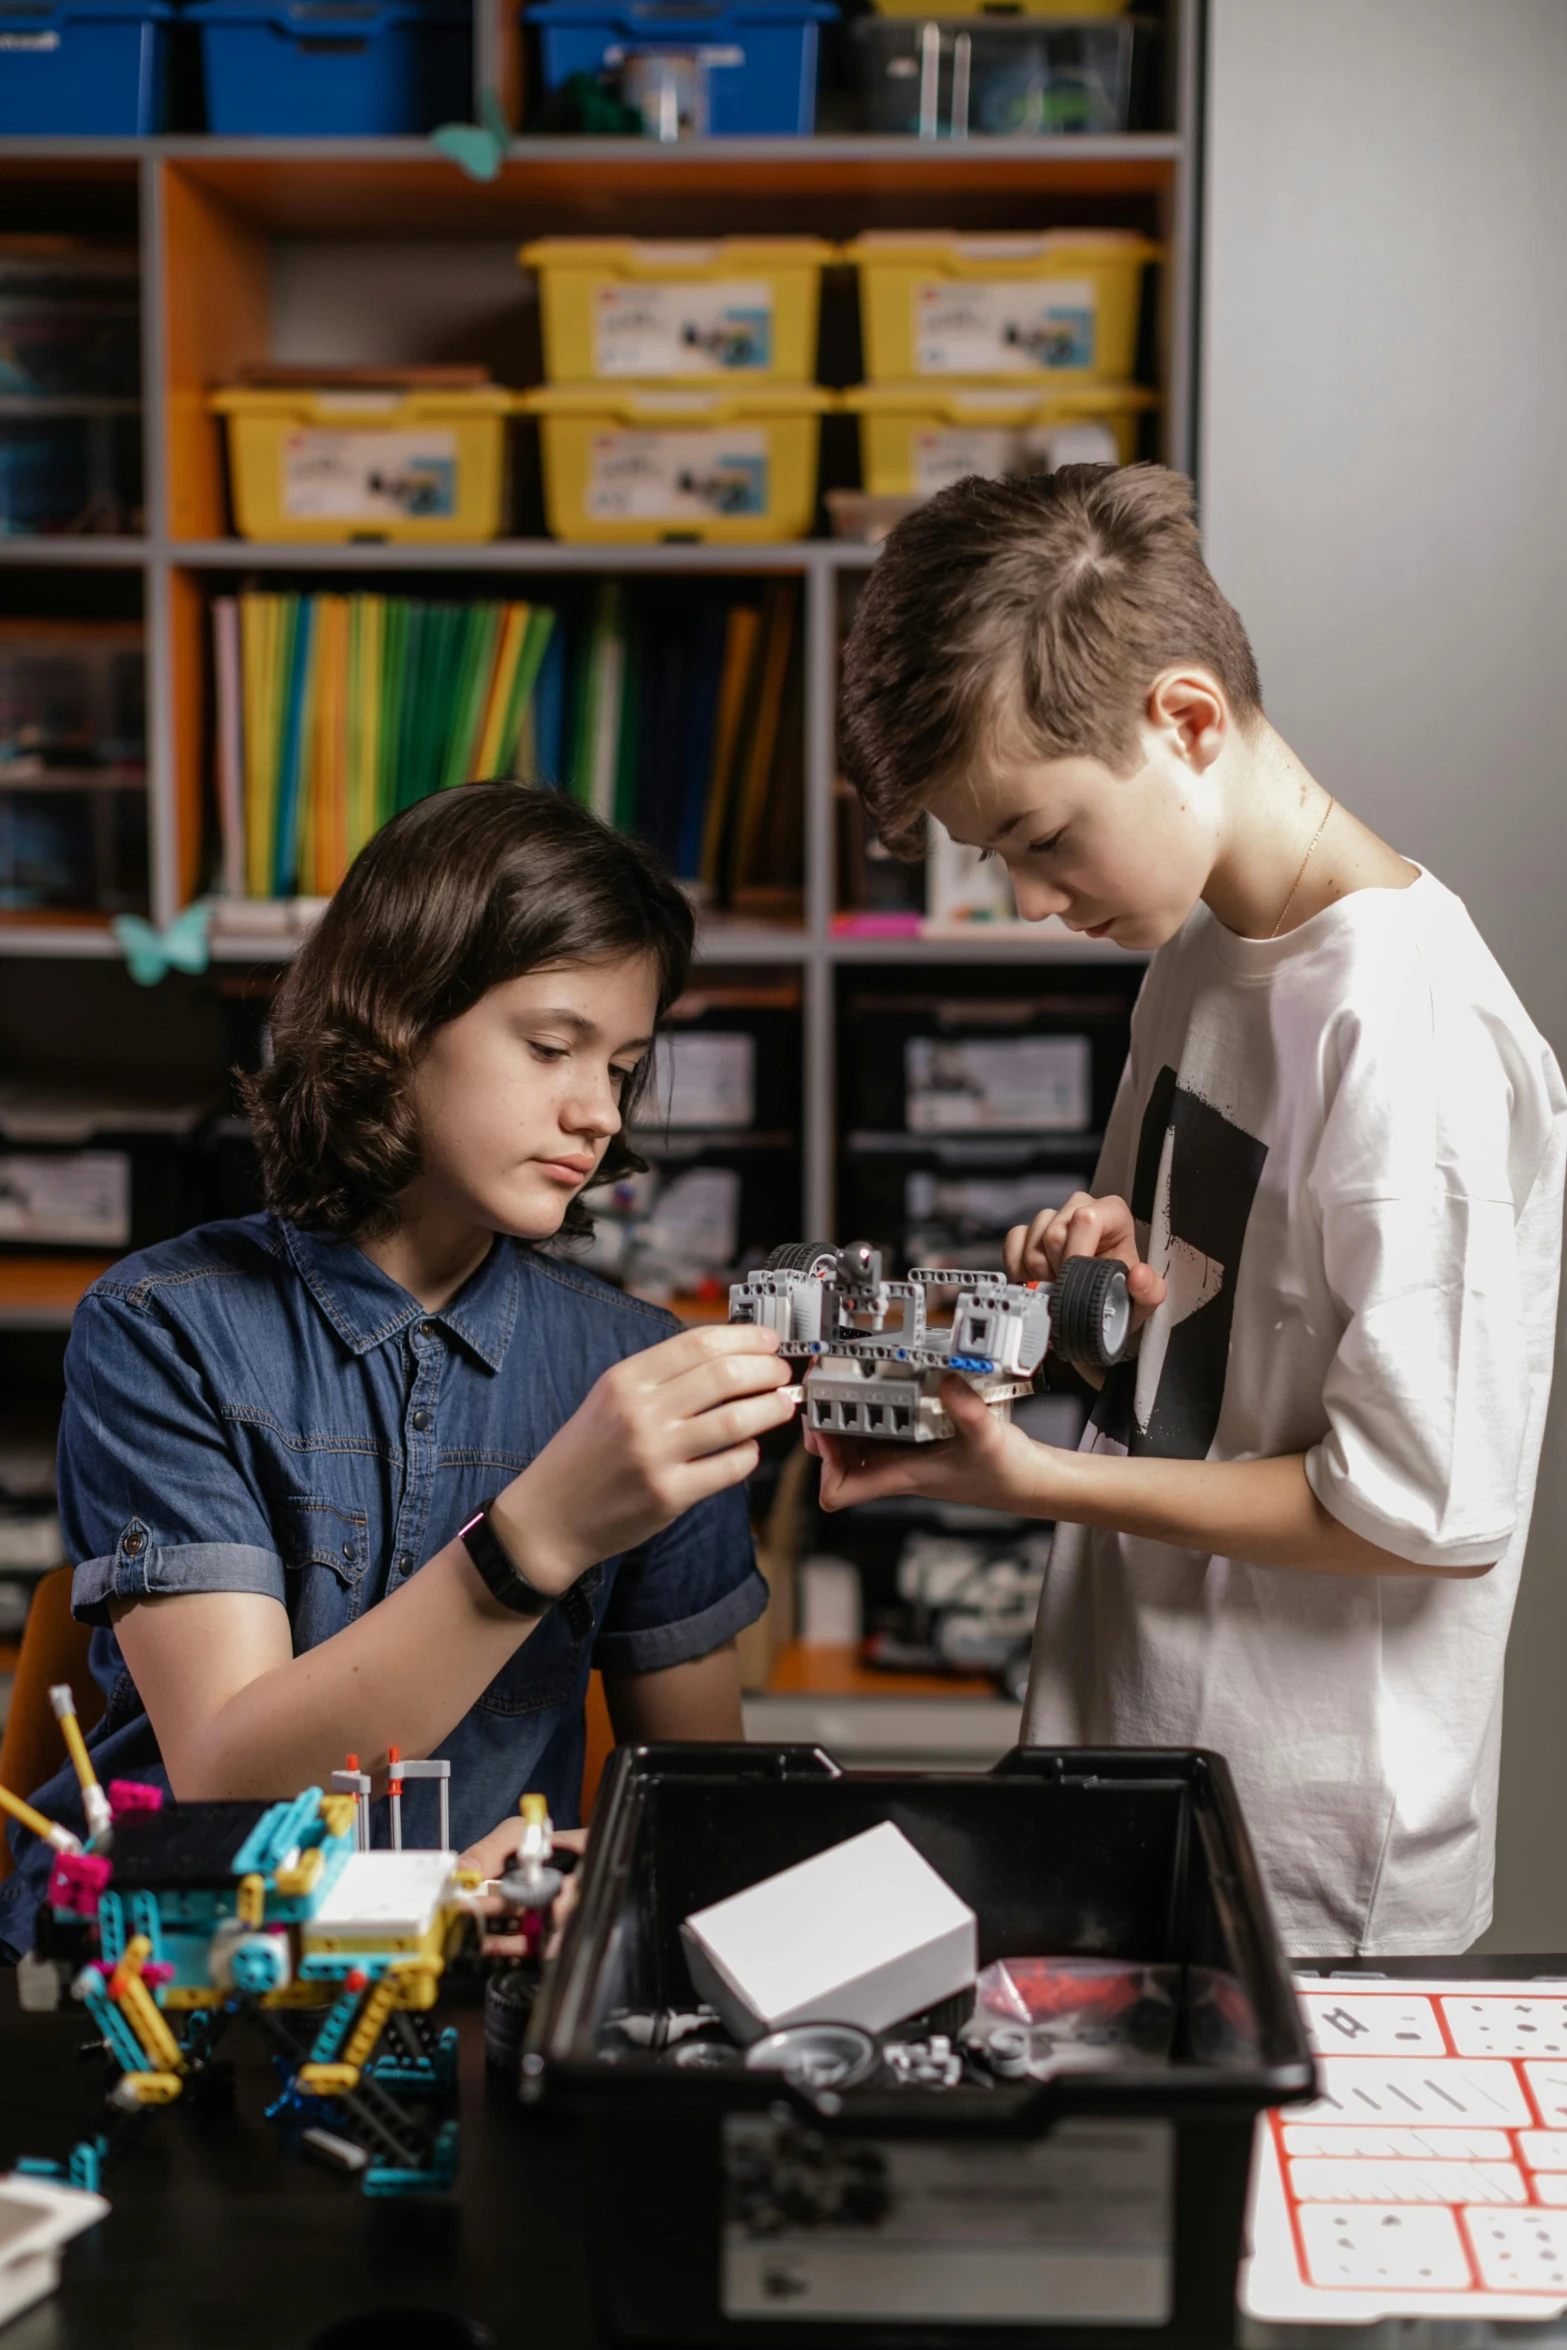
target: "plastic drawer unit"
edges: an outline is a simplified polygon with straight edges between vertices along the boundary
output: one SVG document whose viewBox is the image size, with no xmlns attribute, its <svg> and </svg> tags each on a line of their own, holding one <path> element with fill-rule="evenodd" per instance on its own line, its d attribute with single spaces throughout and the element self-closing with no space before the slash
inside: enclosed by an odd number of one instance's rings
<svg viewBox="0 0 1567 2350">
<path fill-rule="evenodd" d="M 835 395 L 814 385 L 746 386 L 731 384 L 710 390 L 601 386 L 547 386 L 524 395 L 524 405 L 540 419 L 546 511 L 551 532 L 563 541 L 645 543 L 681 538 L 724 543 L 767 542 L 800 538 L 810 530 L 815 508 L 820 417 L 837 403 Z"/>
<path fill-rule="evenodd" d="M 176 10 L 162 0 L 6 0 L 0 14 L 0 135 L 146 136 L 162 128 L 166 29 Z"/>
<path fill-rule="evenodd" d="M 424 133 L 448 118 L 466 119 L 471 111 L 471 12 L 469 0 L 194 0 L 183 14 L 200 32 L 209 130 L 216 135 L 386 136 Z"/>
<path fill-rule="evenodd" d="M 398 542 L 475 541 L 496 537 L 502 525 L 507 421 L 515 406 L 514 395 L 496 386 L 446 390 L 348 390 L 236 387 L 213 394 L 210 405 L 228 427 L 231 495 L 236 530 L 244 538 L 328 542 L 375 538 Z"/>
<path fill-rule="evenodd" d="M 732 0 L 732 4 L 702 6 L 699 0 L 630 0 L 630 5 L 605 5 L 603 0 L 544 0 L 524 13 L 538 33 L 544 87 L 551 93 L 576 74 L 616 77 L 622 99 L 640 110 L 652 135 L 670 139 L 686 136 L 807 135 L 815 126 L 819 28 L 840 14 L 830 0 Z"/>
<path fill-rule="evenodd" d="M 858 266 L 867 376 L 878 383 L 936 376 L 964 379 L 1047 377 L 1058 385 L 1123 380 L 1134 376 L 1144 269 L 1162 250 L 1134 230 L 1071 231 L 1026 234 L 969 235 L 895 231 L 869 232 L 846 249 Z"/>
<path fill-rule="evenodd" d="M 986 1776 L 848 1774 L 811 1746 L 621 1747 L 602 1788 L 579 1904 L 534 2010 L 521 2062 L 521 2099 L 580 2117 L 593 2181 L 594 2268 L 606 2331 L 615 2339 L 699 2345 L 1011 2343 L 1023 2350 L 1208 2349 L 1231 2338 L 1253 2128 L 1261 2111 L 1312 2095 L 1316 2083 L 1305 2031 L 1226 1764 L 1202 1751 L 1013 1750 Z M 797 2064 L 718 2043 L 696 2062 L 686 2041 L 697 2003 L 680 1927 L 693 1913 L 890 1822 L 976 1916 L 980 1966 L 1032 1958 L 1035 1982 L 1070 1960 L 1124 1961 L 1118 1973 L 1161 1982 L 1162 2037 L 1126 2036 L 1113 2061 L 1034 2055 L 1012 2077 L 953 2069 L 950 2055 L 910 2068 L 909 2033 L 961 2034 L 971 2005 L 882 2035 L 854 2070 L 831 2072 L 802 2047 Z M 802 1920 L 802 1949 L 818 1949 L 828 1920 Z"/>
<path fill-rule="evenodd" d="M 1140 418 L 1158 407 L 1157 395 L 1137 385 L 1087 386 L 1069 392 L 1030 386 L 942 385 L 925 382 L 855 386 L 843 395 L 846 407 L 858 416 L 863 484 L 876 497 L 927 497 L 963 477 L 976 474 L 994 478 L 1048 471 L 1068 462 L 1128 463 L 1137 455 Z"/>
<path fill-rule="evenodd" d="M 546 375 L 553 384 L 704 379 L 746 383 L 807 382 L 815 372 L 822 267 L 836 257 L 836 247 L 816 238 L 722 238 L 706 243 L 574 238 L 545 240 L 523 247 L 519 258 L 539 275 Z"/>
<path fill-rule="evenodd" d="M 930 137 L 953 136 L 1116 135 L 1133 126 L 1140 20 L 1118 15 L 1068 23 L 1033 15 L 968 14 L 943 9 L 940 16 L 869 15 L 852 24 L 871 131 Z"/>
</svg>

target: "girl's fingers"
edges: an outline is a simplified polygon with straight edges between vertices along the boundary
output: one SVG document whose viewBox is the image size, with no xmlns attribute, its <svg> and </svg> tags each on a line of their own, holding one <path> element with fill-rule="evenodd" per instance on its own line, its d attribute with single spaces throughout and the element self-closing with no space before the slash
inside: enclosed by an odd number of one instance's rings
<svg viewBox="0 0 1567 2350">
<path fill-rule="evenodd" d="M 675 1377 L 661 1383 L 649 1396 L 649 1406 L 662 1418 L 692 1418 L 739 1397 L 770 1393 L 795 1381 L 797 1369 L 774 1352 L 763 1354 L 741 1351 L 700 1358 Z"/>
<path fill-rule="evenodd" d="M 690 1461 L 725 1450 L 789 1422 L 799 1407 L 793 1396 L 774 1390 L 718 1406 L 678 1422 L 672 1432 L 674 1458 Z"/>
<path fill-rule="evenodd" d="M 733 1357 L 776 1358 L 779 1344 L 778 1334 L 763 1325 L 714 1323 L 685 1331 L 632 1359 L 652 1384 L 666 1384 L 715 1361 Z"/>
</svg>

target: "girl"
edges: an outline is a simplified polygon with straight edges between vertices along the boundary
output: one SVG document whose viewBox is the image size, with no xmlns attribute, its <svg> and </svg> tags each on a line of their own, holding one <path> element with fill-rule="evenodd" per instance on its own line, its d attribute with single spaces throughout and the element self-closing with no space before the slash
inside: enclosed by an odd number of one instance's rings
<svg viewBox="0 0 1567 2350">
<path fill-rule="evenodd" d="M 247 1085 L 270 1211 L 200 1229 L 127 1259 L 92 1287 L 73 1321 L 58 1466 L 62 1523 L 107 1710 L 91 1740 L 99 1775 L 154 1779 L 183 1800 L 282 1796 L 328 1780 L 349 1751 L 379 1770 L 389 1750 L 450 1759 L 454 1839 L 468 1845 L 537 1788 L 563 1823 L 577 1818 L 587 1673 L 598 1664 L 621 1739 L 741 1737 L 734 1635 L 765 1606 L 741 1493 L 764 1432 L 789 1420 L 788 1372 L 768 1331 L 724 1326 L 692 1331 L 550 1254 L 541 1244 L 589 1230 L 582 1192 L 639 1165 L 625 1141 L 659 1018 L 684 985 L 694 934 L 686 900 L 650 857 L 560 795 L 500 782 L 442 794 L 403 812 L 364 849 L 277 994 L 272 1062 Z M 49 1854 L 17 1831 L 18 1870 L 0 1893 L 0 1944 L 26 1949 Z M 434 1789 L 415 1783 L 404 1797 L 409 1842 L 435 1842 Z M 69 1770 L 36 1796 L 46 1814 L 82 1828 Z"/>
</svg>

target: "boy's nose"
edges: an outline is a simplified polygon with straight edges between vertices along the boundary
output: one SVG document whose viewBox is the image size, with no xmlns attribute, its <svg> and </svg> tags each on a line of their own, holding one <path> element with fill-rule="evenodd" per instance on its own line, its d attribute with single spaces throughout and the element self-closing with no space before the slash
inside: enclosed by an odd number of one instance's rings
<svg viewBox="0 0 1567 2350">
<path fill-rule="evenodd" d="M 1014 868 L 1012 876 L 1015 900 L 1019 915 L 1026 921 L 1041 921 L 1051 916 L 1065 913 L 1072 903 L 1071 893 L 1059 887 L 1054 887 L 1038 876 L 1020 873 Z"/>
</svg>

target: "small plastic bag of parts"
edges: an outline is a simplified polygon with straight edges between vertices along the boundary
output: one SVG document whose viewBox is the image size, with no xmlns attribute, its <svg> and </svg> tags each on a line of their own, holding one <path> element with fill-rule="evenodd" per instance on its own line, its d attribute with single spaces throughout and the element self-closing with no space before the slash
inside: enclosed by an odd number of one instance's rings
<svg viewBox="0 0 1567 2350">
<path fill-rule="evenodd" d="M 1096 2070 L 1169 2061 L 1177 2020 L 1180 1970 L 1173 1966 L 1077 1958 L 1013 1958 L 988 1965 L 977 1978 L 975 2012 L 964 2036 L 1000 2078 L 1043 2078 L 1064 2070 Z"/>
</svg>

